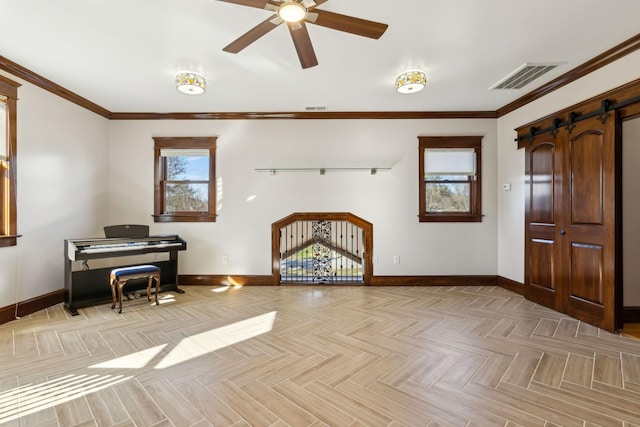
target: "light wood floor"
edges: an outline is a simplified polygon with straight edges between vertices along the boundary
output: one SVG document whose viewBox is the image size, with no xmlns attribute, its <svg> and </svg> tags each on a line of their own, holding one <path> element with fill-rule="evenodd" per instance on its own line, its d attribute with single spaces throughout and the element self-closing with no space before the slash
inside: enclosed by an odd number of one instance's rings
<svg viewBox="0 0 640 427">
<path fill-rule="evenodd" d="M 504 289 L 489 287 L 279 287 L 218 288 L 186 287 L 186 294 L 161 293 L 162 305 L 151 305 L 143 298 L 125 302 L 122 315 L 104 305 L 81 309 L 80 316 L 70 317 L 60 305 L 0 326 L 0 426 L 276 426 L 431 426 L 580 426 L 640 426 L 640 340 L 607 333 L 532 303 Z"/>
</svg>

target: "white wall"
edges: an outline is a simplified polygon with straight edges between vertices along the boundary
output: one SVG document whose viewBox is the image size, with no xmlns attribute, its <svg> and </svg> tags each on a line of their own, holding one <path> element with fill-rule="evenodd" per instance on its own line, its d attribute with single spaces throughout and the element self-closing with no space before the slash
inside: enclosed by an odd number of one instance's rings
<svg viewBox="0 0 640 427">
<path fill-rule="evenodd" d="M 498 195 L 498 275 L 520 282 L 524 282 L 524 150 L 518 150 L 514 139 L 516 135 L 514 129 L 565 108 L 640 78 L 640 52 L 637 51 L 513 112 L 498 119 L 498 184 L 512 182 L 512 190 L 508 192 L 501 191 Z M 624 306 L 629 305 L 625 296 Z"/>
<path fill-rule="evenodd" d="M 350 212 L 372 223 L 374 230 L 374 254 L 380 261 L 374 265 L 374 275 L 495 275 L 497 270 L 497 244 L 496 120 L 479 120 L 353 120 L 185 121 L 112 121 L 110 126 L 109 149 L 110 176 L 109 187 L 109 223 L 150 223 L 152 233 L 178 233 L 188 241 L 188 249 L 180 257 L 180 274 L 224 274 L 271 275 L 271 223 L 295 212 Z M 483 135 L 483 223 L 418 223 L 418 135 Z M 217 175 L 221 185 L 219 216 L 216 223 L 153 223 L 153 136 L 218 136 Z M 328 172 L 322 176 L 316 172 L 267 174 L 256 172 L 255 168 L 300 167 L 375 167 L 392 167 L 373 176 L 366 172 Z M 400 256 L 400 264 L 392 264 L 394 254 Z M 223 254 L 228 256 L 228 264 L 222 264 Z M 247 202 L 248 196 L 256 196 L 253 201 Z"/>
<path fill-rule="evenodd" d="M 23 81 L 3 72 L 4 76 L 23 84 L 18 90 L 18 185 L 17 189 L 18 233 L 23 235 L 15 247 L 0 248 L 0 307 L 4 307 L 55 291 L 63 289 L 63 239 L 95 234 L 106 221 L 108 171 L 107 156 L 108 120 Z"/>
</svg>

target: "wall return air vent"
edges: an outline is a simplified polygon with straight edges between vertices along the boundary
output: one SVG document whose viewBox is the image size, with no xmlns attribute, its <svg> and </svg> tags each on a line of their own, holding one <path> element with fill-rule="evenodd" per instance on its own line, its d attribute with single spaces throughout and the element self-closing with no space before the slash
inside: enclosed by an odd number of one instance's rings
<svg viewBox="0 0 640 427">
<path fill-rule="evenodd" d="M 550 71 L 563 64 L 564 63 L 526 63 L 489 88 L 489 90 L 500 89 L 520 89 Z"/>
</svg>

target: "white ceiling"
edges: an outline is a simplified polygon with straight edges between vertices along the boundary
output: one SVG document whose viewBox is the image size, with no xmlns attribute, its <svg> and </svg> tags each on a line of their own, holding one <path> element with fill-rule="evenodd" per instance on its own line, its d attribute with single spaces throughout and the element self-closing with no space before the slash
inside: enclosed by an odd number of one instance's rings
<svg viewBox="0 0 640 427">
<path fill-rule="evenodd" d="M 212 0 L 0 0 L 0 55 L 113 112 L 238 112 L 305 111 L 305 107 L 325 107 L 330 111 L 494 111 L 599 54 L 640 33 L 640 0 L 330 0 L 318 8 L 390 25 L 379 41 L 309 24 L 308 29 L 320 65 L 302 70 L 286 26 L 280 26 L 238 54 L 223 53 L 222 48 L 273 14 L 269 11 Z M 566 63 L 521 90 L 489 91 L 489 87 L 526 62 L 561 62 Z M 429 81 L 426 90 L 412 95 L 396 95 L 393 85 L 395 74 L 414 67 L 427 71 Z M 174 86 L 175 73 L 186 70 L 203 73 L 209 86 L 204 96 L 190 96 L 179 93 Z"/>
</svg>

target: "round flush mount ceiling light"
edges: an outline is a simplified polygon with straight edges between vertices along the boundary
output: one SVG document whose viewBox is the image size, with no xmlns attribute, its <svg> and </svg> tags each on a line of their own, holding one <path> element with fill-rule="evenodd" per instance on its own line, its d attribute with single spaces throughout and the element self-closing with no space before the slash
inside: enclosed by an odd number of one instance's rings
<svg viewBox="0 0 640 427">
<path fill-rule="evenodd" d="M 423 71 L 419 70 L 410 70 L 402 73 L 397 76 L 395 80 L 395 87 L 397 92 L 403 94 L 407 94 L 416 93 L 424 89 L 426 85 L 426 75 Z"/>
<path fill-rule="evenodd" d="M 280 18 L 286 22 L 292 23 L 301 21 L 306 15 L 307 11 L 305 7 L 302 4 L 290 1 L 285 1 L 278 9 L 277 13 Z"/>
<path fill-rule="evenodd" d="M 196 73 L 190 72 L 181 72 L 176 75 L 176 79 L 175 81 L 177 90 L 185 94 L 192 95 L 199 95 L 204 93 L 206 89 L 206 82 L 204 76 Z"/>
</svg>

